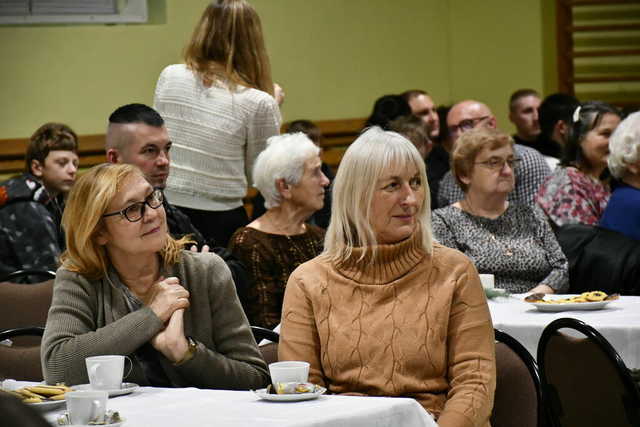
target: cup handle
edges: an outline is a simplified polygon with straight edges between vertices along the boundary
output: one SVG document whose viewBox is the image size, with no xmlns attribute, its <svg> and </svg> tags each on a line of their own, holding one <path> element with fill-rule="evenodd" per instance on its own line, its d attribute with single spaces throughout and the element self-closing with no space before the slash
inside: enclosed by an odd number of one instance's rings
<svg viewBox="0 0 640 427">
<path fill-rule="evenodd" d="M 96 375 L 99 368 L 100 368 L 100 363 L 96 363 L 91 366 L 91 367 L 88 372 L 90 381 L 91 383 L 95 383 L 96 386 L 102 386 L 103 382 L 98 380 L 100 379 L 96 376 Z"/>
<path fill-rule="evenodd" d="M 92 422 L 103 423 L 104 421 L 104 417 L 98 415 L 102 412 L 101 403 L 99 400 L 93 400 L 92 403 L 92 407 L 89 421 Z"/>
<path fill-rule="evenodd" d="M 127 378 L 130 374 L 132 370 L 133 366 L 133 362 L 132 359 L 125 355 L 125 366 L 127 361 L 129 362 L 129 367 L 126 373 L 123 377 L 123 378 Z"/>
</svg>

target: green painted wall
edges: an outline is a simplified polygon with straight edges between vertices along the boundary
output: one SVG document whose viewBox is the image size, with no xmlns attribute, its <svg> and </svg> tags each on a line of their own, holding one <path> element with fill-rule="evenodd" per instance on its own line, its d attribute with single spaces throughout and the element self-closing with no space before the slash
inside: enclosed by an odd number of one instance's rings
<svg viewBox="0 0 640 427">
<path fill-rule="evenodd" d="M 526 86 L 541 90 L 545 87 L 543 60 L 543 27 L 542 0 L 488 0 L 481 2 L 459 0 L 251 0 L 262 18 L 275 80 L 283 86 L 287 95 L 283 110 L 285 120 L 308 118 L 318 120 L 367 116 L 377 96 L 420 87 L 431 92 L 437 103 L 448 103 L 470 97 L 481 99 L 493 108 L 504 128 L 511 129 L 506 118 L 506 103 L 511 90 Z M 149 0 L 151 19 L 146 25 L 49 25 L 0 27 L 0 88 L 0 138 L 28 137 L 39 125 L 47 121 L 65 121 L 80 134 L 102 133 L 109 113 L 117 106 L 130 102 L 151 103 L 157 77 L 163 66 L 180 61 L 181 51 L 207 0 Z"/>
<path fill-rule="evenodd" d="M 508 99 L 512 92 L 521 88 L 530 88 L 543 92 L 542 20 L 540 1 L 532 0 L 507 1 L 501 0 L 485 0 L 481 2 L 462 0 L 451 0 L 449 20 L 450 54 L 450 75 L 451 99 L 455 101 L 468 98 L 480 100 L 488 104 L 498 119 L 498 126 L 506 130 L 511 130 L 511 124 L 508 120 Z"/>
</svg>

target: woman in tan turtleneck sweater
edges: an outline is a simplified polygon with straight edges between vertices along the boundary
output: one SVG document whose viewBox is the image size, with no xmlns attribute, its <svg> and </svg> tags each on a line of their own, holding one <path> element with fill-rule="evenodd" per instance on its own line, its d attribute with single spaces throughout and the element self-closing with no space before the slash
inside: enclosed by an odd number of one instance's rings
<svg viewBox="0 0 640 427">
<path fill-rule="evenodd" d="M 471 261 L 459 252 L 432 242 L 428 194 L 424 163 L 413 145 L 397 134 L 372 128 L 361 135 L 346 152 L 334 183 L 332 215 L 325 242 L 325 250 L 320 256 L 302 265 L 292 273 L 285 292 L 279 353 L 279 360 L 305 360 L 310 362 L 310 381 L 327 387 L 331 393 L 414 397 L 436 418 L 440 427 L 459 426 L 488 426 L 495 386 L 495 362 L 493 330 L 489 312 L 477 272 Z"/>
</svg>

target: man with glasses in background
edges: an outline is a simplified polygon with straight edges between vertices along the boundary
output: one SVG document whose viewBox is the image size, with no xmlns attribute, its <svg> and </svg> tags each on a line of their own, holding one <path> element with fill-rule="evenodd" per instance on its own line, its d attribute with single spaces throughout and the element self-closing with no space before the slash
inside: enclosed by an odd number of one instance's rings
<svg viewBox="0 0 640 427">
<path fill-rule="evenodd" d="M 508 198 L 510 202 L 533 205 L 536 192 L 551 171 L 544 158 L 539 152 L 531 148 L 518 144 L 514 144 L 514 151 L 518 159 L 520 159 L 516 175 L 516 185 L 514 190 L 510 193 Z M 462 133 L 480 126 L 493 129 L 497 128 L 497 120 L 487 105 L 476 100 L 465 100 L 454 105 L 450 110 L 447 116 L 447 125 L 455 150 L 455 142 Z M 450 171 L 444 175 L 439 185 L 438 194 L 438 207 L 444 207 L 463 199 L 464 194 Z"/>
</svg>

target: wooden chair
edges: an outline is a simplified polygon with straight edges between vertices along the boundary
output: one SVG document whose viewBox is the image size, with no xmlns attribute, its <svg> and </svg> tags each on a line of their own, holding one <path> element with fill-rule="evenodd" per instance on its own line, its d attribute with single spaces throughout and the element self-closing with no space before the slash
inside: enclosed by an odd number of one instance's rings
<svg viewBox="0 0 640 427">
<path fill-rule="evenodd" d="M 544 412 L 542 408 L 542 397 L 539 374 L 535 360 L 522 344 L 508 334 L 495 329 L 496 349 L 496 387 L 493 410 L 490 419 L 492 427 L 536 427 L 544 425 Z"/>
<path fill-rule="evenodd" d="M 552 322 L 545 328 L 539 341 L 537 359 L 539 363 L 544 400 L 549 413 L 550 422 L 553 427 L 626 426 L 640 426 L 640 393 L 620 356 L 607 340 L 594 328 L 577 319 L 561 318 Z M 571 335 L 561 332 L 561 329 L 570 330 Z"/>
<path fill-rule="evenodd" d="M 37 284 L 30 284 L 0 283 L 0 341 L 9 338 L 13 343 L 11 347 L 0 345 L 0 378 L 10 378 L 20 380 L 39 381 L 43 380 L 40 358 L 40 343 L 52 297 L 53 279 Z"/>
<path fill-rule="evenodd" d="M 272 330 L 261 327 L 255 326 L 251 326 L 252 331 L 255 339 L 258 344 L 264 339 L 271 341 L 271 342 L 264 345 L 259 346 L 259 348 L 267 365 L 274 362 L 278 362 L 278 350 L 279 334 Z"/>
</svg>

